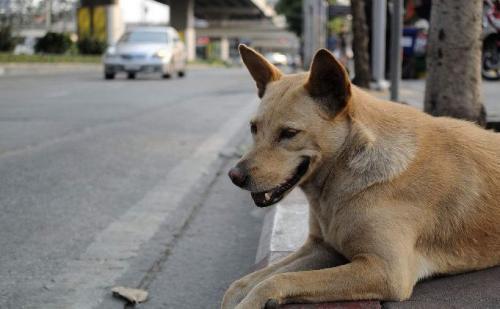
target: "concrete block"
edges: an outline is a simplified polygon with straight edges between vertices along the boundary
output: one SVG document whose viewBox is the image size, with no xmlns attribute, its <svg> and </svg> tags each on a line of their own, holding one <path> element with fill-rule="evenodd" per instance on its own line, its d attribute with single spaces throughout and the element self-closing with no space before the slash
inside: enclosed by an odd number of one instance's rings
<svg viewBox="0 0 500 309">
<path fill-rule="evenodd" d="M 256 264 L 266 259 L 270 262 L 281 257 L 285 254 L 296 250 L 305 242 L 308 231 L 308 216 L 307 203 L 303 194 L 300 190 L 294 190 L 287 197 L 284 202 L 279 203 L 267 213 L 264 222 L 256 258 Z"/>
</svg>

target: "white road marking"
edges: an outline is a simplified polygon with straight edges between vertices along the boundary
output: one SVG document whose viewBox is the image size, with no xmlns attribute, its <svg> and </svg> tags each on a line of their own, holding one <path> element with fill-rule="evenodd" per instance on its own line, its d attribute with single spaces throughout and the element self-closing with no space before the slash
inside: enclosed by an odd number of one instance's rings
<svg viewBox="0 0 500 309">
<path fill-rule="evenodd" d="M 219 152 L 238 132 L 256 108 L 256 104 L 252 102 L 242 109 L 221 127 L 218 131 L 199 146 L 192 156 L 186 159 L 176 166 L 161 183 L 146 194 L 144 198 L 126 212 L 117 220 L 96 236 L 94 241 L 78 259 L 70 261 L 55 279 L 55 283 L 51 284 L 51 295 L 59 295 L 54 298 L 43 301 L 49 308 L 93 308 L 99 305 L 111 285 L 129 269 L 130 261 L 139 254 L 140 246 L 151 239 L 165 220 L 181 203 L 191 192 L 192 188 L 209 172 L 210 168 L 219 156 Z"/>
</svg>

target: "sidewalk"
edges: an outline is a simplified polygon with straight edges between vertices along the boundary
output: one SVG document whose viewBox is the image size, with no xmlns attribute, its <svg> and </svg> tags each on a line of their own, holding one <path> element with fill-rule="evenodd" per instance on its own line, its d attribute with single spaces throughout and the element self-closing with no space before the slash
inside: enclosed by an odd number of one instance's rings
<svg viewBox="0 0 500 309">
<path fill-rule="evenodd" d="M 482 86 L 483 102 L 486 109 L 488 122 L 500 122 L 500 82 L 496 81 L 488 81 L 482 80 Z M 422 109 L 425 95 L 425 80 L 403 80 L 401 84 L 400 99 L 401 102 L 405 102 L 412 106 Z M 384 92 L 380 97 L 389 98 L 389 92 Z"/>
</svg>

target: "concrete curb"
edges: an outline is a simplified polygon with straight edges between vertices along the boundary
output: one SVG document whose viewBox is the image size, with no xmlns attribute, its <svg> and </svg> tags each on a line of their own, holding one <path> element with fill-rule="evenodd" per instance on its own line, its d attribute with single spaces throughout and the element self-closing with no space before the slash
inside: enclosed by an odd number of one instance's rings
<svg viewBox="0 0 500 309">
<path fill-rule="evenodd" d="M 256 257 L 256 268 L 259 269 L 265 267 L 274 261 L 287 255 L 299 248 L 303 244 L 307 237 L 308 231 L 308 207 L 306 199 L 303 193 L 299 190 L 294 190 L 287 197 L 285 201 L 280 203 L 273 208 L 265 217 Z M 353 302 L 343 302 L 312 304 L 293 304 L 282 306 L 280 308 L 295 309 L 374 309 L 381 308 L 380 301 L 357 301 Z"/>
<path fill-rule="evenodd" d="M 294 190 L 287 196 L 286 201 L 278 204 L 274 207 L 266 214 L 263 225 L 256 257 L 256 264 L 268 264 L 273 261 L 280 258 L 297 249 L 303 244 L 307 237 L 308 228 L 307 224 L 308 220 L 308 216 L 307 205 L 302 192 L 298 190 Z"/>
</svg>

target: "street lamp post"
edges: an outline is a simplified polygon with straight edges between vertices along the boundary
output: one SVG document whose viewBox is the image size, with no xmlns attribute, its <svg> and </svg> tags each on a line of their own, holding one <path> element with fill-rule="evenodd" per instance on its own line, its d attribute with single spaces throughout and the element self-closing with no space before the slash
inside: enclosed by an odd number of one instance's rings
<svg viewBox="0 0 500 309">
<path fill-rule="evenodd" d="M 315 52 L 319 49 L 325 47 L 326 43 L 327 7 L 328 9 L 327 3 L 323 0 L 304 0 L 303 5 L 304 18 L 303 29 L 304 44 L 303 49 L 304 60 L 303 63 L 305 69 L 308 69 Z"/>
<path fill-rule="evenodd" d="M 388 83 L 385 79 L 385 58 L 386 26 L 386 16 L 387 0 L 376 0 L 372 2 L 372 15 L 373 19 L 372 28 L 372 73 L 375 84 L 374 87 L 379 90 L 386 89 L 388 88 Z"/>
<path fill-rule="evenodd" d="M 402 26 L 403 0 L 392 0 L 393 5 L 391 27 L 391 48 L 390 77 L 391 81 L 390 92 L 390 97 L 392 101 L 399 101 L 399 88 L 401 77 L 401 46 Z"/>
</svg>

